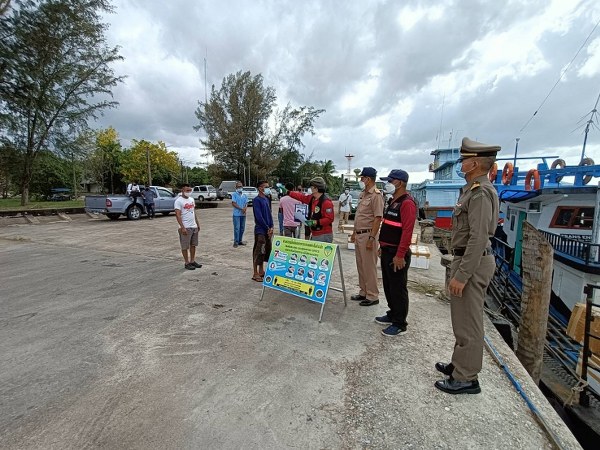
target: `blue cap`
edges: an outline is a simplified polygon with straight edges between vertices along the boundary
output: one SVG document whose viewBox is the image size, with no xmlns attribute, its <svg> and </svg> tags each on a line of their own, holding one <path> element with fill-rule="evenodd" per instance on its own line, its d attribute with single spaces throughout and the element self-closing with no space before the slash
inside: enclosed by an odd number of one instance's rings
<svg viewBox="0 0 600 450">
<path fill-rule="evenodd" d="M 392 179 L 400 180 L 401 181 L 408 182 L 409 176 L 407 172 L 403 170 L 399 169 L 394 169 L 389 173 L 388 177 L 381 177 L 382 182 L 383 181 L 389 181 Z"/>
<path fill-rule="evenodd" d="M 364 176 L 374 178 L 377 176 L 377 171 L 372 167 L 364 167 L 359 175 L 360 176 Z"/>
</svg>

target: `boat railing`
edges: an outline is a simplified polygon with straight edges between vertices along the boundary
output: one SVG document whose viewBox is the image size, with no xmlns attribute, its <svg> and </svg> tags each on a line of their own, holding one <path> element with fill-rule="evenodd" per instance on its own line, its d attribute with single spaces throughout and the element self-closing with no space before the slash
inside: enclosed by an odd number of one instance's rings
<svg viewBox="0 0 600 450">
<path fill-rule="evenodd" d="M 600 244 L 594 244 L 585 241 L 569 238 L 542 230 L 540 230 L 544 235 L 553 248 L 556 253 L 566 256 L 586 265 L 591 266 L 596 266 L 600 267 Z"/>
<path fill-rule="evenodd" d="M 598 399 L 598 395 L 589 387 L 588 378 L 588 369 L 592 369 L 600 373 L 600 367 L 592 362 L 591 361 L 593 354 L 590 348 L 590 340 L 593 339 L 600 340 L 600 336 L 595 335 L 591 333 L 591 323 L 593 319 L 592 312 L 592 306 L 600 307 L 600 304 L 593 302 L 594 292 L 595 289 L 600 290 L 600 285 L 587 284 L 584 290 L 586 297 L 586 307 L 585 324 L 583 340 L 581 378 L 584 382 L 584 388 L 580 393 L 579 404 L 583 406 L 589 406 L 590 399 L 588 394 L 592 394 Z"/>
</svg>

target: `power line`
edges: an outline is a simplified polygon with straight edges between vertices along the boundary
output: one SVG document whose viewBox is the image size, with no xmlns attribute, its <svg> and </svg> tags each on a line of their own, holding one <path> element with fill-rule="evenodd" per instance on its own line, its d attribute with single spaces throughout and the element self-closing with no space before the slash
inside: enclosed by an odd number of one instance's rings
<svg viewBox="0 0 600 450">
<path fill-rule="evenodd" d="M 585 46 L 597 27 L 600 23 L 600 19 L 593 28 L 589 34 L 572 59 L 562 72 L 556 82 L 552 87 L 549 92 L 536 110 L 519 131 L 521 134 L 537 114 L 542 107 L 548 99 L 556 87 L 562 79 L 570 67 L 581 51 Z"/>
</svg>

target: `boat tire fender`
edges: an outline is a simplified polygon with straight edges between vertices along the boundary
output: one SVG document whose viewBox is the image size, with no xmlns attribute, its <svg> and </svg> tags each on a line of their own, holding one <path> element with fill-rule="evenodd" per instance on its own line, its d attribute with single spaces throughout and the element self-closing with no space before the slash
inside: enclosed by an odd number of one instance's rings
<svg viewBox="0 0 600 450">
<path fill-rule="evenodd" d="M 489 179 L 491 183 L 495 183 L 496 181 L 498 169 L 497 163 L 494 163 L 490 170 L 488 174 Z"/>
<path fill-rule="evenodd" d="M 564 169 L 566 166 L 566 162 L 562 159 L 556 159 L 551 165 L 550 169 L 557 169 L 555 168 Z M 557 183 L 561 181 L 563 179 L 563 175 L 561 175 L 556 177 L 556 181 Z"/>
<path fill-rule="evenodd" d="M 579 166 L 590 166 L 595 164 L 593 159 L 591 158 L 583 158 L 579 164 Z M 583 184 L 586 185 L 591 181 L 592 177 L 592 175 L 587 175 L 583 177 Z"/>
<path fill-rule="evenodd" d="M 541 185 L 541 182 L 539 173 L 537 169 L 530 169 L 527 173 L 525 180 L 525 190 L 527 191 L 540 189 Z M 532 182 L 533 180 L 533 184 L 532 186 Z"/>
<path fill-rule="evenodd" d="M 502 173 L 502 183 L 505 185 L 509 185 L 511 181 L 513 176 L 514 168 L 513 164 L 509 162 L 507 162 L 504 167 Z"/>
</svg>

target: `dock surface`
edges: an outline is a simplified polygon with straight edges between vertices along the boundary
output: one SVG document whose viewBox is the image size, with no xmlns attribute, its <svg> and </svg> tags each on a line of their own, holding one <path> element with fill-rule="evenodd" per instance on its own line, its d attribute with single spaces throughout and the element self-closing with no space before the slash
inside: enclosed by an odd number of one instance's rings
<svg viewBox="0 0 600 450">
<path fill-rule="evenodd" d="M 434 389 L 434 382 L 442 377 L 433 367 L 436 361 L 448 361 L 454 342 L 451 328 L 449 303 L 440 297 L 445 275 L 433 243 L 430 269 L 410 269 L 409 286 L 411 298 L 408 334 L 393 338 L 384 337 L 374 317 L 387 311 L 382 288 L 378 306 L 362 307 L 348 297 L 358 291 L 354 251 L 346 249 L 346 235 L 334 234 L 340 247 L 348 296 L 346 308 L 340 293 L 330 290 L 322 322 L 317 322 L 321 305 L 268 289 L 260 302 L 262 285 L 251 280 L 253 221 L 250 209 L 245 237 L 248 245 L 233 249 L 231 211 L 226 207 L 198 210 L 201 226 L 198 259 L 204 266 L 196 271 L 183 270 L 174 215 L 136 221 L 112 221 L 76 213 L 65 220 L 58 217 L 41 217 L 36 224 L 8 218 L 0 222 L 0 268 L 2 291 L 0 305 L 0 447 L 9 449 L 54 448 L 167 448 L 346 449 L 548 449 L 555 448 L 499 366 L 486 351 L 480 379 L 482 394 L 452 396 Z M 575 449 L 580 446 L 488 320 L 485 332 L 566 448 Z M 340 287 L 336 263 L 331 285 Z"/>
</svg>

